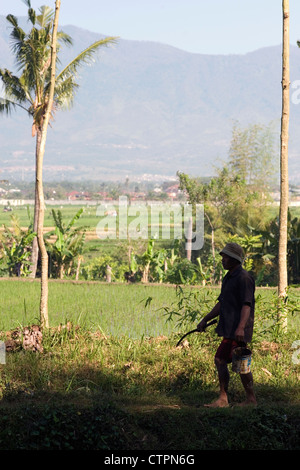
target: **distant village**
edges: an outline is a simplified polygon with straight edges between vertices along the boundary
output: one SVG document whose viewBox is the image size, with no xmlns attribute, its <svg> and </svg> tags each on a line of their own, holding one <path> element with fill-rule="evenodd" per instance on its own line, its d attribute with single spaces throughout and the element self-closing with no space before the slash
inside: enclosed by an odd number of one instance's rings
<svg viewBox="0 0 300 470">
<path fill-rule="evenodd" d="M 107 202 L 116 201 L 119 197 L 126 196 L 129 203 L 142 201 L 181 202 L 186 200 L 185 194 L 179 189 L 179 184 L 174 181 L 165 181 L 161 183 L 149 182 L 102 182 L 98 183 L 94 182 L 74 182 L 44 183 L 44 189 L 45 199 L 48 204 L 63 203 L 78 204 L 83 202 L 88 203 Z M 4 179 L 0 187 L 0 205 L 4 206 L 4 210 L 10 210 L 10 206 L 29 204 L 34 201 L 34 182 L 28 183 L 21 182 L 12 184 Z M 300 186 L 294 185 L 290 187 L 290 206 L 300 206 Z M 279 190 L 270 193 L 275 204 L 279 204 L 280 196 Z"/>
<path fill-rule="evenodd" d="M 171 182 L 155 183 L 129 183 L 108 182 L 98 184 L 94 182 L 90 183 L 81 183 L 71 182 L 65 183 L 45 183 L 44 188 L 45 198 L 48 202 L 53 201 L 53 203 L 63 201 L 70 204 L 83 201 L 90 202 L 108 202 L 117 200 L 120 196 L 126 196 L 129 202 L 154 200 L 166 202 L 181 201 L 185 200 L 185 196 L 179 187 L 178 183 Z M 9 183 L 0 186 L 0 204 L 5 205 L 14 205 L 25 204 L 34 199 L 34 187 L 33 183 L 18 183 L 13 185 Z"/>
<path fill-rule="evenodd" d="M 164 189 L 158 186 L 156 186 L 152 189 L 148 191 L 129 191 L 123 188 L 122 192 L 119 192 L 119 196 L 127 196 L 130 201 L 144 201 L 149 199 L 149 196 L 151 199 L 166 200 L 164 201 L 170 200 L 171 201 L 185 198 L 182 192 L 179 188 L 179 184 L 174 184 Z M 66 195 L 69 201 L 76 200 L 90 200 L 96 196 L 101 200 L 106 201 L 110 201 L 115 200 L 115 195 L 108 191 L 100 191 L 97 193 L 92 194 L 88 192 L 84 191 L 78 191 L 74 190 Z"/>
</svg>

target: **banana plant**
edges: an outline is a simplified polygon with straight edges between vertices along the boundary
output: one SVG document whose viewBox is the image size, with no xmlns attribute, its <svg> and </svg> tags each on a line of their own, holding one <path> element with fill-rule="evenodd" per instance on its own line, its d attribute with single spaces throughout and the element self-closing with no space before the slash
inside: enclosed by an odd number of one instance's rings
<svg viewBox="0 0 300 470">
<path fill-rule="evenodd" d="M 203 267 L 200 256 L 199 258 L 198 256 L 196 260 L 197 262 L 196 268 L 197 276 L 201 281 L 202 282 L 202 286 L 205 286 L 209 280 L 210 279 L 210 275 L 209 268 L 205 269 Z"/>
<path fill-rule="evenodd" d="M 61 211 L 52 209 L 52 215 L 55 225 L 55 229 L 49 232 L 45 235 L 47 242 L 47 249 L 50 255 L 51 264 L 53 264 L 55 275 L 61 279 L 63 278 L 66 272 L 70 273 L 71 267 L 76 259 L 78 263 L 82 259 L 82 255 L 85 241 L 86 227 L 81 226 L 79 227 L 74 227 L 75 222 L 80 218 L 83 212 L 83 208 L 82 207 L 66 225 L 63 221 Z M 51 240 L 54 236 L 54 240 L 51 244 Z"/>
<path fill-rule="evenodd" d="M 20 226 L 19 220 L 14 214 L 11 217 L 11 228 L 10 228 L 4 224 L 3 227 L 4 229 L 0 237 L 0 248 L 2 256 L 1 261 L 6 263 L 8 268 L 9 276 L 27 276 L 30 272 L 30 266 L 31 248 L 32 242 L 36 234 L 30 227 L 26 230 L 23 230 Z"/>
<path fill-rule="evenodd" d="M 142 273 L 142 282 L 146 283 L 149 282 L 151 276 L 151 280 L 157 280 L 162 283 L 165 273 L 166 269 L 165 265 L 167 260 L 167 250 L 164 249 L 154 250 L 155 242 L 152 238 L 148 242 L 147 248 L 143 254 L 137 257 L 136 261 L 138 266 Z"/>
<path fill-rule="evenodd" d="M 244 265 L 246 270 L 250 271 L 253 267 L 253 259 L 257 253 L 257 249 L 262 249 L 263 243 L 262 238 L 262 234 L 255 235 L 245 235 L 242 237 L 235 235 L 230 238 L 230 240 L 235 242 L 239 244 L 243 247 L 245 254 L 245 258 Z"/>
<path fill-rule="evenodd" d="M 144 253 L 140 256 L 140 264 L 142 271 L 142 282 L 146 283 L 149 281 L 150 265 L 153 260 L 154 254 L 154 240 L 150 239 L 148 242 L 147 248 Z"/>
</svg>

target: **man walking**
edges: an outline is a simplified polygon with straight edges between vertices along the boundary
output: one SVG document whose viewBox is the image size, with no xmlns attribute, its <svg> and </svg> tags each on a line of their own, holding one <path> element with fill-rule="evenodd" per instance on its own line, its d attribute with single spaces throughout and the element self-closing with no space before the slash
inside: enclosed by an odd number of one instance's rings
<svg viewBox="0 0 300 470">
<path fill-rule="evenodd" d="M 232 353 L 235 348 L 241 346 L 246 346 L 251 341 L 253 332 L 255 300 L 254 298 L 255 284 L 253 277 L 247 271 L 242 268 L 243 258 L 243 250 L 241 246 L 235 243 L 228 243 L 221 252 L 223 268 L 228 271 L 223 280 L 221 291 L 217 303 L 214 307 L 197 326 L 198 331 L 203 331 L 208 321 L 219 316 L 219 321 L 216 329 L 216 333 L 223 338 L 219 346 L 215 355 L 215 363 L 218 373 L 220 389 L 219 399 L 210 404 L 204 406 L 211 407 L 224 407 L 228 406 L 228 394 L 229 376 L 228 365 L 232 360 Z M 256 404 L 256 400 L 253 388 L 253 381 L 252 372 L 245 374 L 240 374 L 241 379 L 246 395 L 246 400 L 241 405 Z"/>
</svg>

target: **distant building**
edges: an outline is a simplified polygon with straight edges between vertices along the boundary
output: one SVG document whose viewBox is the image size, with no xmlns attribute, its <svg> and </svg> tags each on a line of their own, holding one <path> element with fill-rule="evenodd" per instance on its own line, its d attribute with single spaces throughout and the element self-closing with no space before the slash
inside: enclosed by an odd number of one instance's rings
<svg viewBox="0 0 300 470">
<path fill-rule="evenodd" d="M 180 191 L 179 188 L 179 184 L 175 184 L 169 187 L 165 190 L 166 194 L 172 199 L 177 198 Z"/>
<path fill-rule="evenodd" d="M 67 196 L 68 200 L 91 200 L 91 198 L 89 194 L 83 191 L 73 191 L 67 194 Z"/>
</svg>

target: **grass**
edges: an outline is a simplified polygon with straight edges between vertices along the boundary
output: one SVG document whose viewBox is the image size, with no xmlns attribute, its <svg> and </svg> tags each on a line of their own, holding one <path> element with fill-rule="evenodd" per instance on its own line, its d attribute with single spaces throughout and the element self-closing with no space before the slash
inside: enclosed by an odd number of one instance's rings
<svg viewBox="0 0 300 470">
<path fill-rule="evenodd" d="M 64 324 L 70 321 L 74 324 L 82 326 L 92 331 L 98 330 L 107 335 L 119 336 L 124 335 L 134 338 L 139 338 L 143 336 L 155 336 L 171 333 L 173 326 L 166 323 L 162 315 L 157 310 L 175 300 L 175 288 L 166 286 L 162 289 L 158 286 L 152 286 L 120 284 L 108 284 L 97 282 L 63 282 L 54 280 L 49 282 L 49 317 L 51 326 L 57 326 L 61 323 Z M 2 293 L 0 303 L 0 326 L 2 331 L 14 328 L 20 325 L 26 325 L 38 322 L 38 317 L 40 290 L 40 282 L 27 280 L 2 280 L 0 282 Z M 153 301 L 149 307 L 145 308 L 145 302 L 148 297 L 152 297 Z"/>
<path fill-rule="evenodd" d="M 20 350 L 6 355 L 6 364 L 0 367 L 0 449 L 119 450 L 156 450 L 168 452 L 178 450 L 291 450 L 300 448 L 299 364 L 293 361 L 293 342 L 299 338 L 299 320 L 295 313 L 289 312 L 289 329 L 285 335 L 275 334 L 272 312 L 274 291 L 261 288 L 257 306 L 257 331 L 252 345 L 253 357 L 252 366 L 258 403 L 257 408 L 243 409 L 234 406 L 221 410 L 209 410 L 201 406 L 217 397 L 218 385 L 213 358 L 219 339 L 212 328 L 201 334 L 190 335 L 186 347 L 176 348 L 177 339 L 192 326 L 187 324 L 179 329 L 173 321 L 166 324 L 163 307 L 177 302 L 175 289 L 171 286 L 109 285 L 98 283 L 78 283 L 53 281 L 49 283 L 50 293 L 49 309 L 51 329 L 43 335 L 43 354 Z M 39 281 L 26 281 L 1 280 L 1 327 L 3 340 L 7 329 L 37 321 L 37 306 L 39 295 Z M 243 400 L 243 392 L 238 375 L 231 373 L 229 396 L 232 405 Z M 205 289 L 206 309 L 213 303 L 218 289 Z M 300 290 L 295 289 L 290 292 L 291 302 L 298 302 Z M 145 300 L 152 296 L 151 306 L 145 307 Z"/>
<path fill-rule="evenodd" d="M 167 316 L 164 308 L 173 306 L 176 311 L 179 301 L 176 289 L 174 285 L 149 284 L 145 285 L 141 283 L 134 284 L 49 280 L 49 312 L 50 326 L 54 327 L 69 321 L 92 331 L 98 330 L 107 335 L 118 336 L 123 335 L 133 338 L 139 339 L 143 336 L 151 336 L 168 335 L 175 331 L 175 322 L 167 322 Z M 7 330 L 22 325 L 37 323 L 39 318 L 40 281 L 23 278 L 0 278 L 1 293 L 0 306 L 0 330 Z M 256 292 L 256 310 L 264 319 L 263 325 L 256 325 L 262 336 L 265 327 L 274 321 L 273 312 L 277 297 L 276 289 L 258 288 Z M 202 318 L 213 306 L 219 293 L 219 288 L 200 288 L 196 287 L 186 288 L 185 292 L 199 292 L 199 303 L 196 307 L 199 311 L 198 319 Z M 290 288 L 290 304 L 299 310 L 300 300 L 300 289 Z M 299 328 L 299 322 L 295 313 L 292 318 L 295 325 Z M 147 298 L 152 301 L 146 304 Z"/>
<path fill-rule="evenodd" d="M 1 375 L 2 402 L 0 406 L 0 421 L 6 430 L 19 430 L 9 441 L 4 431 L 0 437 L 0 447 L 35 449 L 72 449 L 149 450 L 153 449 L 165 451 L 211 449 L 218 450 L 247 449 L 258 450 L 299 448 L 299 371 L 296 366 L 291 364 L 290 348 L 280 346 L 274 351 L 274 344 L 265 344 L 263 350 L 255 352 L 254 368 L 256 381 L 256 390 L 259 406 L 254 409 L 242 410 L 234 407 L 224 410 L 207 410 L 201 406 L 217 395 L 217 381 L 213 365 L 213 349 L 215 345 L 213 333 L 192 338 L 189 348 L 181 349 L 174 346 L 175 337 L 149 338 L 138 341 L 125 337 L 105 337 L 100 333 L 92 333 L 76 328 L 60 331 L 53 329 L 45 339 L 43 354 L 17 353 L 9 355 L 6 366 Z M 244 398 L 238 378 L 234 375 L 231 380 L 230 395 L 231 403 L 237 403 Z M 85 435 L 83 431 L 88 429 L 92 435 Z M 268 367 L 268 375 L 263 371 Z"/>
</svg>

